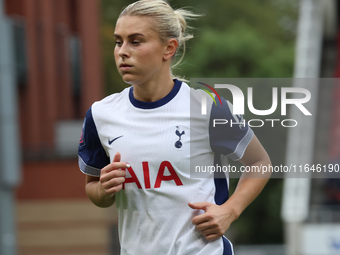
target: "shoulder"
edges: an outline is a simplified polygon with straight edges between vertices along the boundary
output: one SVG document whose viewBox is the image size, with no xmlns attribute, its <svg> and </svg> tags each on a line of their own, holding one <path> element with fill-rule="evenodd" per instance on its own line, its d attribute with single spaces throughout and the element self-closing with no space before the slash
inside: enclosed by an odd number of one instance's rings
<svg viewBox="0 0 340 255">
<path fill-rule="evenodd" d="M 119 106 L 120 104 L 124 102 L 124 100 L 128 99 L 128 96 L 130 88 L 129 86 L 128 88 L 126 88 L 122 91 L 119 93 L 115 93 L 108 96 L 99 101 L 97 101 L 92 105 L 92 109 L 97 108 L 101 110 L 102 108 Z"/>
<path fill-rule="evenodd" d="M 175 80 L 175 84 L 173 90 L 174 91 L 176 92 L 176 97 L 189 97 L 191 88 L 190 87 L 186 82 L 178 80 Z"/>
<path fill-rule="evenodd" d="M 234 114 L 233 111 L 233 105 L 227 100 L 222 97 L 220 102 L 216 102 L 216 104 L 213 104 L 211 110 L 211 118 L 225 118 L 230 120 L 232 119 L 236 121 L 240 121 L 244 118 L 243 117 L 242 115 Z"/>
<path fill-rule="evenodd" d="M 217 104 L 212 106 L 209 126 L 210 144 L 213 151 L 219 153 L 226 155 L 233 160 L 238 160 L 243 157 L 245 151 L 253 137 L 253 132 L 244 119 L 242 115 L 236 114 L 233 113 L 233 107 L 231 103 L 225 99 L 221 98 L 222 105 Z"/>
<path fill-rule="evenodd" d="M 123 90 L 123 91 L 119 93 L 115 93 L 108 96 L 99 101 L 94 102 L 90 108 L 89 111 L 91 111 L 92 116 L 95 122 L 105 119 L 108 116 L 112 114 L 109 114 L 114 112 L 117 113 L 121 111 L 124 107 L 123 106 L 128 104 L 129 100 L 129 93 L 130 87 L 128 87 Z"/>
</svg>

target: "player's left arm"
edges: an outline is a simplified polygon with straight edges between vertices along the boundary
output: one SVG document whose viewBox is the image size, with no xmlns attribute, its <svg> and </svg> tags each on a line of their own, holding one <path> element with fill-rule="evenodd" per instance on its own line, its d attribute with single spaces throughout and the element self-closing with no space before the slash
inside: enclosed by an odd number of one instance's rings
<svg viewBox="0 0 340 255">
<path fill-rule="evenodd" d="M 243 173 L 233 194 L 224 204 L 218 205 L 206 202 L 193 203 L 189 203 L 189 206 L 193 209 L 201 209 L 206 212 L 193 218 L 192 222 L 207 240 L 212 241 L 222 236 L 227 230 L 232 222 L 236 220 L 244 210 L 260 193 L 266 184 L 270 177 L 270 173 L 263 174 L 261 173 Z M 255 135 L 254 135 L 243 156 L 239 161 L 245 166 L 255 166 L 260 167 L 264 165 L 271 165 L 270 159 L 267 153 Z"/>
</svg>

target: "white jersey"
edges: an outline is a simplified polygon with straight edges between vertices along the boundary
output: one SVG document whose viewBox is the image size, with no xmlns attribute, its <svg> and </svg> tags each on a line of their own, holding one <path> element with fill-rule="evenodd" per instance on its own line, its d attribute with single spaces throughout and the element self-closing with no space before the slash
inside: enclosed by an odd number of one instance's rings
<svg viewBox="0 0 340 255">
<path fill-rule="evenodd" d="M 223 204 L 228 198 L 228 178 L 190 178 L 190 163 L 193 158 L 204 165 L 214 165 L 220 154 L 227 155 L 234 160 L 241 158 L 253 135 L 252 130 L 247 126 L 243 127 L 224 125 L 213 135 L 211 131 L 211 116 L 229 118 L 233 118 L 228 105 L 224 100 L 222 111 L 217 111 L 214 106 L 209 106 L 210 118 L 205 116 L 190 119 L 190 94 L 196 92 L 186 84 L 176 80 L 171 92 L 164 98 L 155 102 L 144 102 L 136 100 L 133 95 L 133 87 L 127 88 L 120 93 L 111 95 L 100 101 L 93 104 L 86 114 L 82 135 L 79 146 L 79 165 L 82 172 L 88 175 L 100 177 L 100 169 L 112 162 L 116 152 L 121 152 L 121 161 L 129 163 L 131 167 L 127 170 L 127 176 L 122 190 L 115 195 L 115 199 L 119 217 L 119 235 L 122 255 L 138 254 L 143 255 L 157 254 L 168 255 L 212 255 L 233 254 L 232 245 L 225 237 L 209 242 L 197 231 L 192 223 L 193 217 L 204 212 L 199 210 L 193 210 L 188 206 L 188 202 L 201 202 L 205 201 L 217 204 Z M 196 104 L 200 108 L 200 95 L 205 92 L 197 91 L 197 100 L 193 97 L 191 104 Z M 195 146 L 195 153 L 190 153 L 190 146 Z"/>
</svg>

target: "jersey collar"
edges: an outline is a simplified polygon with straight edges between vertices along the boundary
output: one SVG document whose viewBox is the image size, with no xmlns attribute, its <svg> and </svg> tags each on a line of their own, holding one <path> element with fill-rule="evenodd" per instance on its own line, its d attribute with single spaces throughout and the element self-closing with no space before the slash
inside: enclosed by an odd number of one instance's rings
<svg viewBox="0 0 340 255">
<path fill-rule="evenodd" d="M 173 88 L 170 93 L 163 98 L 159 100 L 152 102 L 146 102 L 135 99 L 133 93 L 133 85 L 130 89 L 129 93 L 129 97 L 130 101 L 135 107 L 143 109 L 152 109 L 160 107 L 166 104 L 174 98 L 177 94 L 181 87 L 182 82 L 176 79 L 174 81 L 175 83 Z"/>
</svg>

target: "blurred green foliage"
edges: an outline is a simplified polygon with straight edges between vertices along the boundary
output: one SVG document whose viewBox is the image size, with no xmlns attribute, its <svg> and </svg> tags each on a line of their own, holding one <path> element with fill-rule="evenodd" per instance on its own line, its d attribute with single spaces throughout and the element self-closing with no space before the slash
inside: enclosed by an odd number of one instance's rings
<svg viewBox="0 0 340 255">
<path fill-rule="evenodd" d="M 193 12 L 204 15 L 188 24 L 195 28 L 190 31 L 194 34 L 194 38 L 188 42 L 186 55 L 182 64 L 175 70 L 175 74 L 189 79 L 194 78 L 239 77 L 246 78 L 253 77 L 270 78 L 293 77 L 295 33 L 297 18 L 297 0 L 291 0 L 198 0 L 173 0 L 169 3 L 175 8 L 186 7 Z M 238 244 L 283 243 L 283 226 L 280 216 L 282 185 L 282 179 L 271 179 L 258 198 L 245 211 L 242 215 L 232 226 L 230 230 L 233 243 Z M 106 94 L 120 91 L 127 86 L 122 80 L 116 69 L 113 53 L 114 45 L 113 35 L 116 20 L 123 7 L 135 1 L 127 0 L 102 0 L 102 18 L 101 29 L 102 49 L 104 64 Z M 271 157 L 273 164 L 279 164 L 284 162 L 286 130 L 273 128 L 269 129 L 259 129 L 254 130 Z M 271 94 L 268 94 L 268 100 L 263 100 L 264 107 L 258 107 L 258 109 L 268 109 L 271 104 Z M 235 187 L 237 180 L 230 179 L 231 192 Z M 246 113 L 246 118 L 252 118 L 252 116 Z"/>
</svg>

